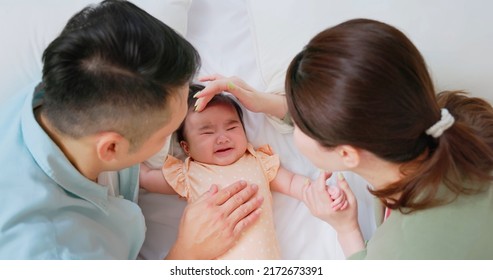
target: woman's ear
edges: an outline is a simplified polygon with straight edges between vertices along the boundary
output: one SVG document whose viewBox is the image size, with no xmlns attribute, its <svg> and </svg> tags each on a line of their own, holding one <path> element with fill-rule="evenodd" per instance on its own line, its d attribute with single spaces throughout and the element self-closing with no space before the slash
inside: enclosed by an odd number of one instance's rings
<svg viewBox="0 0 493 280">
<path fill-rule="evenodd" d="M 122 153 L 128 153 L 129 147 L 129 143 L 126 138 L 124 138 L 121 134 L 114 132 L 104 132 L 99 134 L 96 143 L 96 150 L 98 158 L 102 161 L 110 162 L 119 158 Z"/>
<path fill-rule="evenodd" d="M 190 148 L 187 142 L 182 140 L 183 141 L 179 141 L 181 142 L 179 143 L 181 147 L 187 156 L 190 156 Z"/>
<path fill-rule="evenodd" d="M 353 168 L 357 167 L 360 163 L 361 158 L 359 150 L 352 146 L 348 145 L 342 145 L 336 147 L 336 151 L 339 155 L 344 165 L 348 168 Z"/>
</svg>

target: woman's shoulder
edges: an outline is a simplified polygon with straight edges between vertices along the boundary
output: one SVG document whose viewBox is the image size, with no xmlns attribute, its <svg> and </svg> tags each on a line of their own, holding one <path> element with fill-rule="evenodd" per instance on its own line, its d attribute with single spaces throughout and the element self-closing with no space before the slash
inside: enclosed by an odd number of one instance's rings
<svg viewBox="0 0 493 280">
<path fill-rule="evenodd" d="M 450 203 L 428 209 L 416 211 L 409 214 L 403 214 L 397 211 L 393 211 L 388 220 L 382 224 L 368 244 L 367 251 L 367 258 L 388 259 L 479 259 L 487 258 L 493 259 L 493 243 L 490 238 L 493 234 L 493 220 L 490 215 L 493 211 L 493 187 L 489 186 L 484 192 L 471 195 L 460 195 Z"/>
</svg>

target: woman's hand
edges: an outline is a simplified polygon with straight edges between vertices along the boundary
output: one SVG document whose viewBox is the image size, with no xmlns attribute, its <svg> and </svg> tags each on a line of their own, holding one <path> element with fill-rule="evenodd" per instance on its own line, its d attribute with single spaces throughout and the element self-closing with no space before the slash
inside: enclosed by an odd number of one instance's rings
<svg viewBox="0 0 493 280">
<path fill-rule="evenodd" d="M 342 203 L 343 207 L 333 207 L 340 204 L 340 201 L 332 199 L 325 183 L 328 178 L 333 174 L 322 172 L 318 179 L 311 184 L 305 186 L 303 192 L 303 200 L 310 210 L 312 214 L 328 223 L 336 230 L 340 244 L 346 256 L 349 256 L 365 248 L 364 242 L 359 225 L 358 216 L 357 201 L 342 173 L 338 173 L 337 187 L 346 195 L 342 196 L 340 195 L 337 197 L 345 197 L 347 204 Z"/>
<path fill-rule="evenodd" d="M 263 198 L 256 195 L 259 188 L 255 185 L 249 185 L 244 181 L 239 181 L 219 191 L 217 187 L 213 185 L 209 191 L 201 196 L 199 199 L 191 203 L 186 207 L 181 220 L 177 241 L 165 259 L 213 259 L 219 257 L 232 247 L 243 231 L 257 220 L 261 213 L 260 205 L 262 204 Z"/>
<path fill-rule="evenodd" d="M 198 81 L 204 82 L 208 82 L 205 88 L 194 96 L 198 99 L 195 108 L 196 111 L 202 111 L 213 96 L 222 92 L 228 92 L 235 96 L 244 107 L 250 111 L 269 114 L 281 118 L 283 118 L 287 112 L 287 108 L 285 96 L 274 94 L 268 94 L 259 92 L 237 77 L 224 77 L 218 74 L 214 75 L 202 77 Z"/>
</svg>

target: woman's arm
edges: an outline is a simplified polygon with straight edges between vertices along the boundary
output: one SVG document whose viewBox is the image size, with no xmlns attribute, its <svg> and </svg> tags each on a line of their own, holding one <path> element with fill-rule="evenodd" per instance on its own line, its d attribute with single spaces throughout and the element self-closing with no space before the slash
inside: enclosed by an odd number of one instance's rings
<svg viewBox="0 0 493 280">
<path fill-rule="evenodd" d="M 355 253 L 365 249 L 365 244 L 358 221 L 358 216 L 357 201 L 342 173 L 338 173 L 338 178 L 337 183 L 339 188 L 344 192 L 348 202 L 347 208 L 335 212 L 331 207 L 325 207 L 331 202 L 331 198 L 327 193 L 327 188 L 318 184 L 305 187 L 303 191 L 303 200 L 310 210 L 313 215 L 329 223 L 336 231 L 338 235 L 338 239 L 345 256 L 348 257 Z M 322 176 L 320 176 L 318 180 L 320 180 Z"/>
<path fill-rule="evenodd" d="M 277 117 L 281 119 L 285 117 L 288 111 L 287 108 L 287 104 L 285 96 L 280 94 L 268 94 L 257 91 L 238 77 L 224 77 L 220 75 L 213 75 L 200 78 L 199 80 L 203 82 L 209 82 L 206 86 L 204 90 L 196 94 L 196 98 L 200 98 L 195 109 L 200 112 L 212 98 L 213 96 L 222 92 L 228 92 L 234 95 L 244 107 L 250 111 L 255 112 L 268 114 Z"/>
</svg>

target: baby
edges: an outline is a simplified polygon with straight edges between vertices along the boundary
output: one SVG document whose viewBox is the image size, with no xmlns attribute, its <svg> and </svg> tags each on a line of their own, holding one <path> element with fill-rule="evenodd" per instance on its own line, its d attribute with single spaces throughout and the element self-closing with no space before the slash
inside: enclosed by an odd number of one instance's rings
<svg viewBox="0 0 493 280">
<path fill-rule="evenodd" d="M 144 164 L 141 165 L 140 186 L 148 191 L 166 194 L 177 194 L 186 198 L 189 202 L 193 201 L 209 189 L 212 184 L 220 186 L 227 186 L 234 182 L 242 180 L 259 186 L 259 194 L 264 197 L 261 216 L 256 224 L 247 229 L 234 247 L 223 255 L 219 259 L 280 259 L 280 254 L 273 221 L 272 201 L 271 190 L 280 192 L 302 200 L 304 187 L 318 182 L 312 182 L 306 177 L 292 173 L 280 166 L 279 156 L 273 154 L 270 147 L 266 145 L 256 149 L 248 142 L 243 125 L 241 108 L 232 98 L 224 94 L 215 95 L 202 112 L 194 111 L 194 94 L 204 88 L 199 85 L 191 85 L 188 101 L 188 112 L 184 121 L 176 133 L 178 142 L 187 156 L 184 162 L 170 155 L 166 159 L 162 170 L 152 170 Z M 345 209 L 347 202 L 344 194 L 340 189 L 331 187 L 329 193 L 334 201 L 332 206 L 334 210 Z"/>
</svg>

